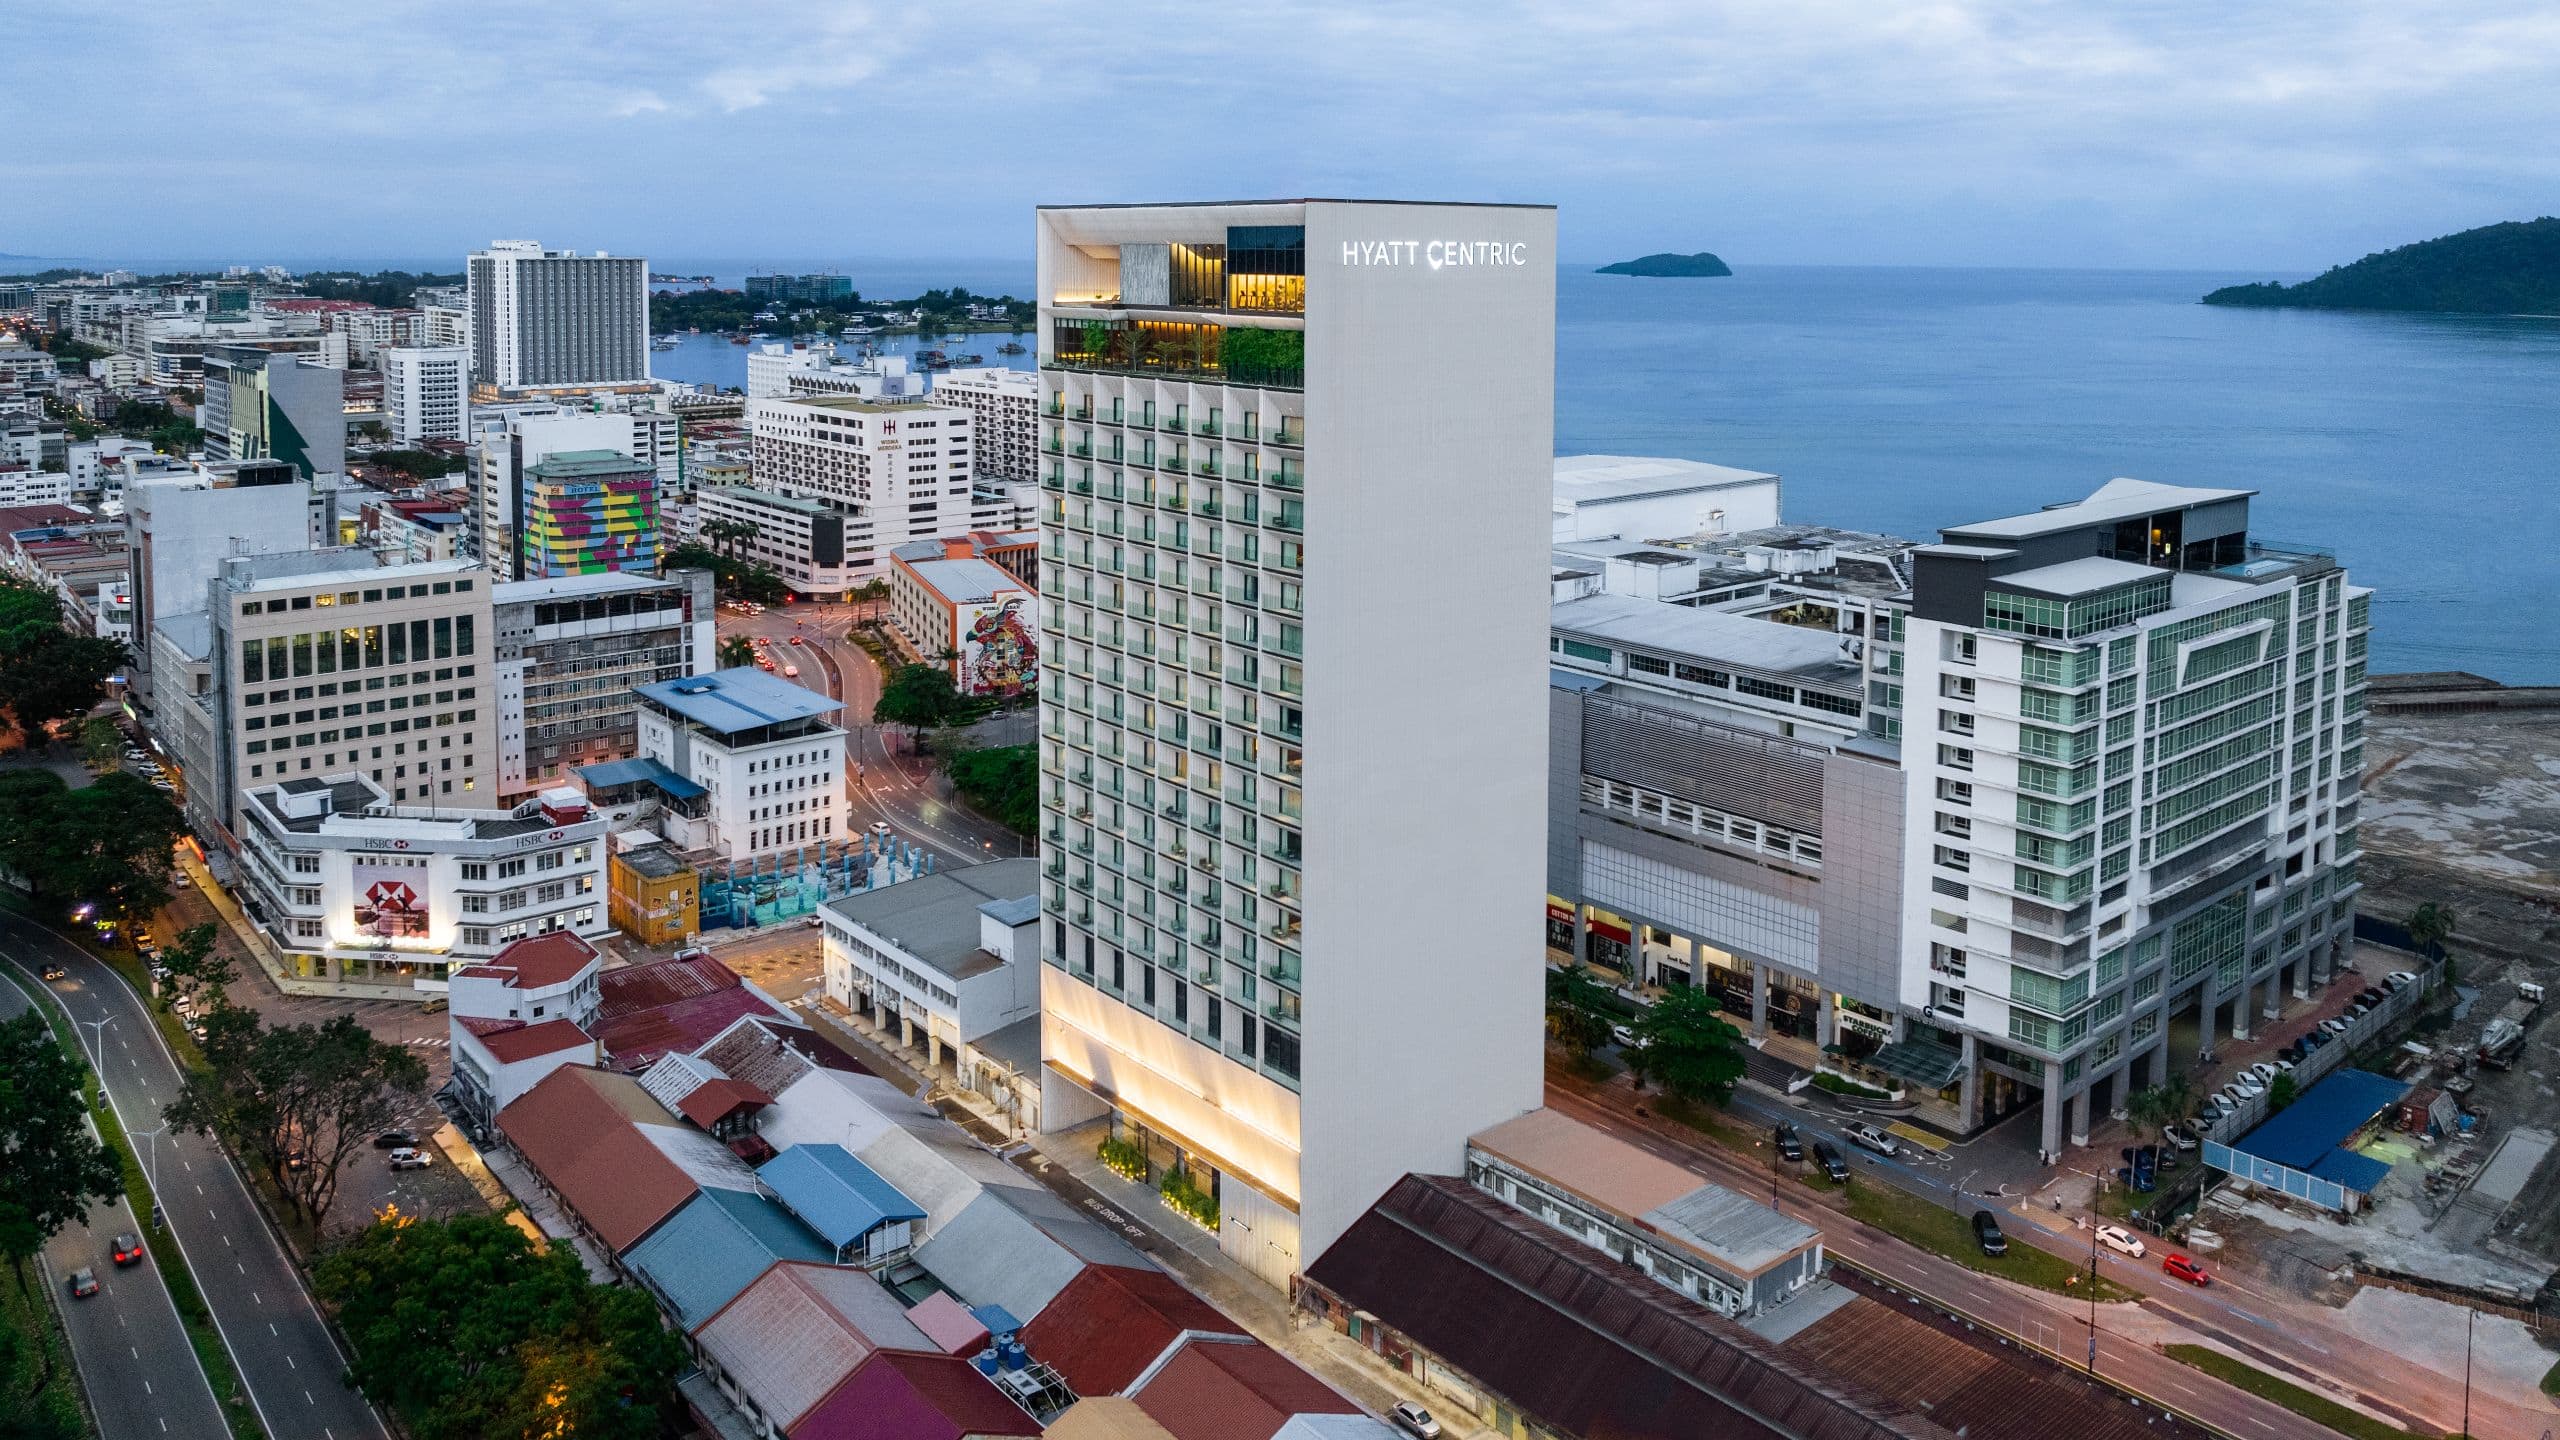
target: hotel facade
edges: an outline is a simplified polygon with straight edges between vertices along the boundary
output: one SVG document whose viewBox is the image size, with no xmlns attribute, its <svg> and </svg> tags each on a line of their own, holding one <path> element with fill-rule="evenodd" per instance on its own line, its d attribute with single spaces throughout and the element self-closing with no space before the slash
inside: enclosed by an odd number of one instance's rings
<svg viewBox="0 0 2560 1440">
<path fill-rule="evenodd" d="M 1453 586 L 1416 537 L 1488 574 L 1537 573 L 1550 532 L 1555 214 L 1545 207 L 1299 202 L 1042 209 L 1038 221 L 1042 404 L 1042 626 L 1051 653 L 1042 689 L 1043 1123 L 1057 1129 L 1099 1116 L 1218 1196 L 1221 1248 L 1280 1286 L 1406 1172 L 1461 1173 L 1468 1136 L 1539 1104 L 1541 995 L 1536 923 L 1544 821 L 1547 674 L 1536 588 Z"/>
</svg>

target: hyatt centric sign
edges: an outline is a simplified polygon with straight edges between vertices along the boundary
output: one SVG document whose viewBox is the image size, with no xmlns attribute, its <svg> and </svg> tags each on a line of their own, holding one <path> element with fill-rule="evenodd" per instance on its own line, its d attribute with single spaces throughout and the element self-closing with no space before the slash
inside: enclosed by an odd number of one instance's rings
<svg viewBox="0 0 2560 1440">
<path fill-rule="evenodd" d="M 1524 242 L 1434 239 L 1418 240 L 1342 241 L 1342 264 L 1347 267 L 1421 267 L 1436 271 L 1446 268 L 1517 267 L 1528 265 L 1527 246 Z"/>
</svg>

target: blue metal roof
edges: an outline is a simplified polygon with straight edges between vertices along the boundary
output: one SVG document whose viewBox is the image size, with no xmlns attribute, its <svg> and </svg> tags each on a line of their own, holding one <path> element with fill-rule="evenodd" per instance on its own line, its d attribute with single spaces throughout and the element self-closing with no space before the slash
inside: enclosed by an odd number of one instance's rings
<svg viewBox="0 0 2560 1440">
<path fill-rule="evenodd" d="M 1016 1332 L 1022 1328 L 1022 1322 L 1012 1315 L 1004 1306 L 990 1303 L 970 1307 L 970 1315 L 993 1336 Z"/>
<path fill-rule="evenodd" d="M 677 800 L 697 798 L 707 793 L 704 787 L 655 760 L 643 758 L 633 758 L 577 767 L 576 773 L 592 788 L 607 788 L 634 783 L 648 783 Z"/>
<path fill-rule="evenodd" d="M 774 1201 L 755 1192 L 706 1188 L 625 1255 L 625 1263 L 644 1277 L 674 1313 L 679 1325 L 689 1332 L 706 1321 L 778 1260 L 799 1260 L 831 1264 L 835 1254 Z"/>
<path fill-rule="evenodd" d="M 758 1170 L 758 1176 L 798 1218 L 839 1249 L 854 1243 L 883 1224 L 924 1219 L 927 1212 L 841 1146 L 833 1143 L 804 1143 L 790 1147 Z"/>
<path fill-rule="evenodd" d="M 687 677 L 635 687 L 636 693 L 716 732 L 727 734 L 829 714 L 843 707 L 831 697 L 753 667 L 738 667 L 703 676 Z"/>
<path fill-rule="evenodd" d="M 2385 1076 L 2357 1070 L 2340 1070 L 2319 1082 L 2282 1110 L 2233 1144 L 2233 1150 L 2368 1194 L 2388 1169 L 2388 1165 L 2338 1148 L 2345 1139 L 2409 1092 L 2411 1086 Z"/>
</svg>

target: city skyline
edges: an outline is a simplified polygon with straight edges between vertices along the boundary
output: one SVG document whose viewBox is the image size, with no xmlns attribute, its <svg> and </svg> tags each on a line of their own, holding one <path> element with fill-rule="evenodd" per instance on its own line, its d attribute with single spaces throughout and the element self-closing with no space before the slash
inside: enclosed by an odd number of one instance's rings
<svg viewBox="0 0 2560 1440">
<path fill-rule="evenodd" d="M 2206 6 L 2172 6 L 2131 21 L 2091 8 L 1949 4 L 1887 18 L 1817 7 L 1688 9 L 1636 4 L 1447 13 L 1431 7 L 1221 17 L 1166 26 L 1175 43 L 1138 48 L 1021 7 L 893 15 L 868 5 L 766 7 L 759 28 L 701 25 L 699 13 L 661 4 L 615 10 L 613 23 L 550 7 L 392 5 L 363 18 L 292 4 L 255 31 L 176 13 L 120 34 L 91 11 L 49 1 L 20 18 L 36 52 L 70 57 L 111 47 L 159 82 L 102 108 L 43 75 L 4 174 L 36 187 L 75 174 L 103 192 L 0 233 L 0 253 L 119 262 L 455 257 L 507 233 L 650 256 L 1028 256 L 1028 205 L 1272 196 L 1428 196 L 1558 204 L 1561 256 L 1576 260 L 1708 247 L 1736 262 L 2317 270 L 2383 247 L 2545 210 L 2550 161 L 2524 138 L 2549 127 L 2560 20 L 2517 4 L 2439 20 L 2376 6 L 2235 21 Z M 1064 180 L 1030 148 L 998 143 L 1114 89 L 1190 117 L 1139 144 L 1087 154 Z M 336 87 L 283 86 L 213 154 L 169 142 L 227 104 L 212 76 L 247 74 L 278 33 L 293 33 L 301 74 L 339 76 L 368 98 L 349 107 Z M 170 203 L 194 208 L 183 249 L 132 255 L 121 216 Z M 976 143 L 867 147 L 865 133 L 918 131 Z"/>
</svg>

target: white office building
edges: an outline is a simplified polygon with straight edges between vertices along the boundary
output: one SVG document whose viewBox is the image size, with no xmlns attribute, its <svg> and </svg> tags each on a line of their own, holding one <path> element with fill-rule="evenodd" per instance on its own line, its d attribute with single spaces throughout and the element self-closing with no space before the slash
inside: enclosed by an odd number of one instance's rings
<svg viewBox="0 0 2560 1440">
<path fill-rule="evenodd" d="M 399 805 L 365 774 L 345 773 L 253 786 L 241 796 L 241 863 L 246 905 L 302 976 L 407 982 L 441 990 L 450 970 L 489 958 L 519 938 L 564 930 L 591 937 L 609 931 L 604 868 L 606 822 L 572 789 L 506 811 Z"/>
<path fill-rule="evenodd" d="M 1780 477 L 1687 459 L 1601 455 L 1559 456 L 1554 463 L 1553 538 L 1557 543 L 1613 539 L 1635 542 L 1686 537 L 1734 535 L 1780 524 Z"/>
<path fill-rule="evenodd" d="M 469 351 L 459 346 L 443 347 L 387 347 L 380 352 L 386 425 L 394 439 L 407 446 L 428 440 L 461 440 L 464 436 L 469 383 Z"/>
<path fill-rule="evenodd" d="M 1555 221 L 1546 207 L 1306 202 L 1042 209 L 1037 220 L 1044 469 L 1042 759 L 1044 1124 L 1057 1129 L 1103 1114 L 1162 1161 L 1177 1155 L 1221 1201 L 1221 1248 L 1279 1286 L 1407 1172 L 1461 1173 L 1468 1136 L 1541 1103 L 1538 905 L 1545 806 L 1547 659 L 1534 587 L 1458 585 L 1417 551 L 1464 556 L 1471 574 L 1537 574 L 1550 539 Z M 1444 663 L 1437 637 L 1465 638 Z"/>
<path fill-rule="evenodd" d="M 906 542 L 1005 526 L 1012 512 L 1001 499 L 982 503 L 973 484 L 974 416 L 967 408 L 913 400 L 834 395 L 794 399 L 751 400 L 747 406 L 754 490 L 811 501 L 842 519 L 841 573 L 855 584 L 886 573 L 890 550 Z M 825 568 L 812 558 L 811 571 Z"/>
<path fill-rule="evenodd" d="M 2079 502 L 1941 531 L 1941 543 L 1918 548 L 1904 655 L 1903 750 L 1909 783 L 1904 839 L 1904 1004 L 1961 1044 L 1970 1109 L 2042 1098 L 2042 1150 L 2086 1142 L 2090 1121 L 2169 1073 L 2171 1020 L 2192 1009 L 2200 1018 L 2203 1049 L 2277 1014 L 2284 992 L 2302 996 L 2340 971 L 2352 938 L 2370 596 L 2326 552 L 2251 539 L 2248 491 L 2201 489 L 2117 478 Z"/>
<path fill-rule="evenodd" d="M 466 285 L 473 382 L 505 393 L 647 385 L 649 332 L 647 272 L 644 258 L 546 249 L 533 241 L 498 241 L 468 257 Z"/>
<path fill-rule="evenodd" d="M 672 810 L 660 817 L 670 841 L 686 852 L 709 851 L 731 863 L 847 837 L 842 811 L 845 752 L 845 731 L 825 718 L 843 707 L 831 698 L 760 670 L 743 667 L 637 687 L 638 756 L 680 783 L 660 789 L 685 791 L 690 814 Z"/>
<path fill-rule="evenodd" d="M 1030 482 L 1036 478 L 1040 383 L 1037 373 L 1000 367 L 953 369 L 934 377 L 931 394 L 938 402 L 968 407 L 975 417 L 976 475 L 982 480 Z"/>
<path fill-rule="evenodd" d="M 833 341 L 810 343 L 766 342 L 748 355 L 746 396 L 750 399 L 788 398 L 824 395 L 853 395 L 874 398 L 917 398 L 926 393 L 923 378 L 912 372 L 906 356 L 848 357 L 841 354 Z"/>
<path fill-rule="evenodd" d="M 1025 1021 L 1036 1027 L 1040 1004 L 1038 861 L 1026 857 L 966 865 L 834 899 L 823 906 L 822 979 L 828 996 L 865 1013 L 931 1069 L 942 1070 L 946 1055 L 959 1060 L 965 1047 Z"/>
</svg>

